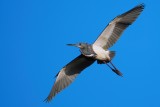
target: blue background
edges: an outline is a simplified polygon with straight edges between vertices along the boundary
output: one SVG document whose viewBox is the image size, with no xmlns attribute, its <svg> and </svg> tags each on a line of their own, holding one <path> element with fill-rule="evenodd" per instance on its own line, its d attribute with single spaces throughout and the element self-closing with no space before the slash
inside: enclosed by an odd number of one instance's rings
<svg viewBox="0 0 160 107">
<path fill-rule="evenodd" d="M 160 107 L 160 58 L 160 30 L 159 26 L 160 22 L 160 8 L 158 0 L 150 1 L 152 0 L 137 0 L 139 1 L 131 0 L 128 1 L 124 0 L 81 0 L 77 1 L 73 0 L 1 0 L 0 3 L 0 106 L 3 107 L 119 107 Z M 73 47 L 66 46 L 65 44 L 70 43 L 84 42 L 93 43 L 93 42 L 104 28 L 114 17 L 127 11 L 140 3 L 145 3 L 146 5 L 145 9 L 136 22 L 125 31 L 119 41 L 109 50 L 114 50 L 117 52 L 113 62 L 124 75 L 124 77 L 120 77 L 115 74 L 105 65 L 98 65 L 95 63 L 91 66 L 83 71 L 70 86 L 57 95 L 50 103 L 43 102 L 49 93 L 55 79 L 54 77 L 59 70 L 66 64 L 80 54 L 79 50 Z"/>
</svg>

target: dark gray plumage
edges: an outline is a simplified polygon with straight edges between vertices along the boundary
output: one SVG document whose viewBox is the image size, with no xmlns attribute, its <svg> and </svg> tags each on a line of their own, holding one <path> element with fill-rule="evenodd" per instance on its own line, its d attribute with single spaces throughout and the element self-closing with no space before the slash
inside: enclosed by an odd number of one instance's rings
<svg viewBox="0 0 160 107">
<path fill-rule="evenodd" d="M 140 4 L 127 12 L 118 16 L 114 19 L 109 24 L 100 35 L 96 41 L 92 44 L 91 45 L 86 43 L 70 44 L 67 45 L 79 47 L 81 52 L 81 55 L 80 55 L 61 69 L 59 73 L 57 75 L 56 80 L 48 96 L 48 97 L 44 100 L 48 102 L 49 101 L 58 93 L 65 88 L 70 84 L 71 84 L 78 74 L 82 71 L 87 67 L 94 63 L 97 59 L 98 63 L 105 64 L 110 67 L 112 71 L 116 73 L 117 75 L 122 76 L 122 73 L 113 65 L 111 61 L 115 55 L 115 52 L 113 51 L 109 51 L 108 48 L 112 46 L 118 39 L 125 29 L 134 22 L 139 15 L 143 10 L 144 8 L 144 4 Z M 109 62 L 111 65 L 111 66 L 108 64 Z"/>
<path fill-rule="evenodd" d="M 53 86 L 51 91 L 47 98 L 44 100 L 49 101 L 53 98 L 51 97 L 53 97 L 59 92 L 70 84 L 82 70 L 94 63 L 95 60 L 91 58 L 88 58 L 82 55 L 79 55 L 78 57 L 73 60 L 64 67 L 61 70 L 57 76 L 57 78 L 55 82 L 54 86 Z"/>
<path fill-rule="evenodd" d="M 92 45 L 85 43 L 78 43 L 76 44 L 66 44 L 69 46 L 75 46 L 80 48 L 80 52 L 85 56 L 91 57 L 95 57 L 96 55 L 96 54 L 93 49 L 92 46 Z"/>
</svg>

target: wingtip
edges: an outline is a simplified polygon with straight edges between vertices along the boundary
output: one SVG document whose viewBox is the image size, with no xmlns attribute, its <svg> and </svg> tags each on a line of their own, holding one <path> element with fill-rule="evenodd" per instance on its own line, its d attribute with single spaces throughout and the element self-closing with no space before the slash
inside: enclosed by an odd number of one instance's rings
<svg viewBox="0 0 160 107">
<path fill-rule="evenodd" d="M 48 97 L 44 100 L 43 101 L 43 102 L 48 103 L 53 99 Z"/>
<path fill-rule="evenodd" d="M 143 9 L 145 8 L 145 4 L 143 3 L 140 4 L 136 7 L 139 7 Z"/>
<path fill-rule="evenodd" d="M 139 9 L 143 10 L 145 8 L 145 4 L 143 3 L 141 3 L 137 5 L 132 9 Z"/>
</svg>

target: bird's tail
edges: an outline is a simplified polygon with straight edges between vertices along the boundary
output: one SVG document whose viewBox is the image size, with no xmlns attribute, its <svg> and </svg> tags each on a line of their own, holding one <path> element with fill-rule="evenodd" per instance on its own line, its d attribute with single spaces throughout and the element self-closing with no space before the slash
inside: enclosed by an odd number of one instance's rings
<svg viewBox="0 0 160 107">
<path fill-rule="evenodd" d="M 114 57 L 116 52 L 114 51 L 109 51 L 110 62 Z"/>
</svg>

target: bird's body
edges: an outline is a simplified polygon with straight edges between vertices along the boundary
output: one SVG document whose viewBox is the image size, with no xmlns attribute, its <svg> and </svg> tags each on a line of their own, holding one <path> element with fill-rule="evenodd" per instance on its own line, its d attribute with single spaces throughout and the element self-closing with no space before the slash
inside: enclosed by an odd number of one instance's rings
<svg viewBox="0 0 160 107">
<path fill-rule="evenodd" d="M 107 61 L 107 62 L 111 60 L 110 53 L 110 51 L 108 50 L 104 50 L 102 47 L 98 46 L 97 46 L 93 44 L 92 46 L 93 50 L 96 54 L 95 60 L 96 58 L 96 60 Z"/>
<path fill-rule="evenodd" d="M 76 46 L 80 48 L 80 50 L 81 54 L 82 54 L 87 57 L 92 58 L 96 60 L 104 61 L 108 62 L 112 59 L 110 55 L 112 53 L 108 50 L 105 50 L 101 47 L 94 44 L 93 45 L 86 43 L 80 43 L 76 44 L 67 44 L 70 46 Z"/>
<path fill-rule="evenodd" d="M 73 81 L 77 76 L 79 74 L 86 68 L 91 65 L 96 61 L 99 63 L 97 64 L 105 64 L 111 68 L 111 70 L 117 74 L 117 75 L 122 76 L 122 73 L 115 67 L 111 61 L 115 55 L 115 51 L 112 51 L 108 50 L 119 38 L 125 29 L 134 22 L 143 10 L 144 8 L 144 4 L 139 4 L 141 5 L 138 5 L 132 9 L 118 16 L 112 20 L 104 30 L 93 44 L 81 43 L 73 44 L 69 44 L 67 45 L 79 47 L 80 49 L 81 54 L 62 68 L 56 76 L 56 80 L 47 98 L 45 99 L 47 102 L 51 100 L 54 96 L 73 82 Z"/>
</svg>

